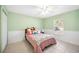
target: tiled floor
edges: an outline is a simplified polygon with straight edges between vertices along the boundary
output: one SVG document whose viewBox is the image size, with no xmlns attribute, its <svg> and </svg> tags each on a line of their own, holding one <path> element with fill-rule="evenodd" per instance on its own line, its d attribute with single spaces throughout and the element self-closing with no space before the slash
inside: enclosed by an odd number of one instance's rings
<svg viewBox="0 0 79 59">
<path fill-rule="evenodd" d="M 57 40 L 57 44 L 53 45 L 50 46 L 46 48 L 43 52 L 46 53 L 79 53 L 79 46 L 65 42 L 61 41 L 62 40 Z M 14 44 L 9 44 L 5 51 L 3 52 L 6 53 L 32 53 L 33 51 L 33 49 L 31 45 L 26 41 L 21 41 L 23 42 L 12 43 Z"/>
</svg>

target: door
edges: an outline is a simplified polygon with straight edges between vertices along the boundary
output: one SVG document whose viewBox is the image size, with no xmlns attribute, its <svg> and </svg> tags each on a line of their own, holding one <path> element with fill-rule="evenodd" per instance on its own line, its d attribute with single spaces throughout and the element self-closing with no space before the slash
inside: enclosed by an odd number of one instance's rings
<svg viewBox="0 0 79 59">
<path fill-rule="evenodd" d="M 1 44 L 2 42 L 1 47 L 2 52 L 3 52 L 7 44 L 7 18 L 6 14 L 2 11 L 1 18 L 1 40 L 2 41 Z"/>
</svg>

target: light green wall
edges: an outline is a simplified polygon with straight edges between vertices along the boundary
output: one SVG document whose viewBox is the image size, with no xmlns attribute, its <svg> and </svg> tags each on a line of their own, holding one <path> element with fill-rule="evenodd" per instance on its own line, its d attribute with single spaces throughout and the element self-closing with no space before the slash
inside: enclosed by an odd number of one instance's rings
<svg viewBox="0 0 79 59">
<path fill-rule="evenodd" d="M 43 28 L 45 29 L 49 29 L 53 28 L 53 19 L 51 18 L 45 18 L 47 19 L 43 19 Z"/>
<path fill-rule="evenodd" d="M 15 13 L 9 12 L 8 15 L 8 30 L 10 31 L 17 30 L 21 30 L 26 28 L 29 27 L 35 26 L 37 28 L 42 28 L 42 23 L 41 19 L 27 16 Z"/>
<path fill-rule="evenodd" d="M 79 10 L 77 10 L 66 14 L 65 13 L 63 17 L 64 19 L 64 26 L 65 30 L 78 31 L 79 31 Z"/>
<path fill-rule="evenodd" d="M 46 29 L 50 28 L 54 27 L 53 26 L 54 19 L 55 20 L 59 19 L 57 20 L 63 19 L 64 21 L 64 29 L 70 31 L 79 31 L 79 10 L 74 10 L 76 11 L 73 11 L 65 13 L 51 17 L 48 18 L 43 21 L 45 21 L 44 26 L 44 28 L 48 28 Z"/>
<path fill-rule="evenodd" d="M 78 26 L 79 18 L 79 10 L 74 10 L 76 11 L 73 11 L 65 13 L 51 17 L 43 19 L 31 17 L 19 14 L 10 12 L 8 14 L 8 28 L 9 32 L 11 30 L 19 30 L 24 29 L 28 27 L 34 26 L 40 28 L 50 29 L 53 28 L 54 24 L 54 20 L 58 20 L 63 19 L 64 21 L 64 29 L 70 31 L 79 31 L 79 24 Z"/>
</svg>

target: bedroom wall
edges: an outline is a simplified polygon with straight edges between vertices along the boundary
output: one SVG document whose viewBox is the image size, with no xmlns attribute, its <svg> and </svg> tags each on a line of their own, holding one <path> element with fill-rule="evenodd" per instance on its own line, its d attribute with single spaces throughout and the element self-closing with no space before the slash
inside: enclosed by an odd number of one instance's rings
<svg viewBox="0 0 79 59">
<path fill-rule="evenodd" d="M 79 35 L 78 37 L 79 33 L 79 9 L 77 10 L 76 10 L 65 13 L 51 17 L 50 17 L 45 20 L 43 21 L 45 21 L 44 25 L 44 29 L 45 28 L 49 29 L 53 27 L 54 23 L 53 24 L 54 20 L 59 19 L 57 20 L 63 19 L 64 21 L 64 34 L 60 35 L 58 35 L 58 39 L 60 39 L 71 43 L 79 45 L 78 41 L 79 43 Z M 56 36 L 57 36 L 57 35 L 56 34 Z"/>
<path fill-rule="evenodd" d="M 79 10 L 78 10 L 71 12 L 66 14 L 65 13 L 63 17 L 64 19 L 64 27 L 66 31 L 79 31 L 79 22 L 78 24 L 79 20 Z"/>
<path fill-rule="evenodd" d="M 79 24 L 78 26 L 79 19 L 78 21 L 79 17 L 79 10 L 74 10 L 76 11 L 73 11 L 65 13 L 51 17 L 45 19 L 44 21 L 45 21 L 44 25 L 45 26 L 43 27 L 48 29 L 53 27 L 53 24 L 54 20 L 59 19 L 57 20 L 63 19 L 64 21 L 64 29 L 66 30 L 75 31 L 79 31 Z"/>
<path fill-rule="evenodd" d="M 28 16 L 15 13 L 9 12 L 8 15 L 8 29 L 9 31 L 18 30 L 22 30 L 28 27 L 30 27 L 34 26 L 38 28 L 42 28 L 42 26 L 41 22 L 42 24 L 41 19 Z"/>
<path fill-rule="evenodd" d="M 73 44 L 75 44 L 79 45 L 79 10 L 74 11 L 66 14 L 64 14 L 63 18 L 64 16 L 64 29 L 65 27 L 64 35 L 61 37 L 59 38 L 62 40 L 69 42 Z"/>
<path fill-rule="evenodd" d="M 53 18 L 51 17 L 49 18 L 47 18 L 43 19 L 43 28 L 46 29 L 52 29 L 53 27 Z"/>
<path fill-rule="evenodd" d="M 11 12 L 9 12 L 8 15 L 8 29 L 9 39 L 9 43 L 11 43 L 23 40 L 24 38 L 24 29 L 28 27 L 32 27 L 33 26 L 40 29 L 42 28 L 42 20 L 39 18 L 32 17 L 20 14 Z"/>
</svg>

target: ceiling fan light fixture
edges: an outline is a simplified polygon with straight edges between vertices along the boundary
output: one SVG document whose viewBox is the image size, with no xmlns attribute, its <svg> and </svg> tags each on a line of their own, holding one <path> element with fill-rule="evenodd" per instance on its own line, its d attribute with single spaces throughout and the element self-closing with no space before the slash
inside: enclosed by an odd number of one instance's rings
<svg viewBox="0 0 79 59">
<path fill-rule="evenodd" d="M 40 8 L 41 12 L 40 14 L 43 16 L 47 15 L 49 13 L 51 13 L 49 12 L 53 9 L 48 5 L 37 5 L 37 8 Z"/>
</svg>

